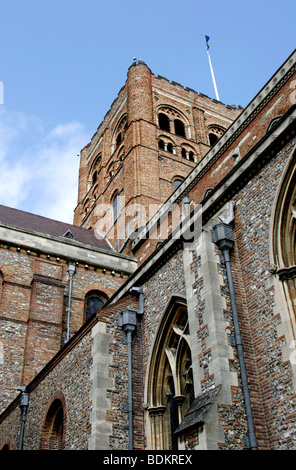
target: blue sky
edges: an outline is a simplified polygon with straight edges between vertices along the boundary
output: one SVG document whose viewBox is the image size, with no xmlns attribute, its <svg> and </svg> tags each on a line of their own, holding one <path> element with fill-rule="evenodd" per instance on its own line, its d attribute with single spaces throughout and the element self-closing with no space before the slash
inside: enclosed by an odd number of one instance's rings
<svg viewBox="0 0 296 470">
<path fill-rule="evenodd" d="M 88 143 L 126 80 L 127 71 L 134 57 L 145 61 L 155 75 L 160 75 L 215 98 L 203 33 L 210 36 L 210 51 L 220 99 L 223 103 L 245 106 L 295 49 L 295 2 L 291 0 L 262 0 L 243 2 L 234 1 L 166 0 L 135 1 L 67 0 L 2 0 L 0 20 L 0 77 L 4 90 L 4 102 L 0 106 L 0 204 L 6 205 L 72 223 L 74 209 L 77 201 L 77 185 L 80 150 Z"/>
</svg>

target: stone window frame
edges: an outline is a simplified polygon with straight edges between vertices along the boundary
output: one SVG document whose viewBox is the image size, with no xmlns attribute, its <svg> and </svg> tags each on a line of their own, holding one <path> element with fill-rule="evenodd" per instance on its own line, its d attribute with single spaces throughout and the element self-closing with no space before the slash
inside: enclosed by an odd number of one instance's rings
<svg viewBox="0 0 296 470">
<path fill-rule="evenodd" d="M 103 291 L 95 289 L 91 289 L 93 290 L 88 291 L 85 296 L 84 315 L 84 320 L 85 322 L 89 320 L 93 315 L 95 312 L 99 310 L 104 306 L 108 299 L 108 297 Z M 89 300 L 94 298 L 98 299 L 101 303 L 101 306 L 95 311 L 91 313 L 87 312 Z"/>
<path fill-rule="evenodd" d="M 271 274 L 276 276 L 275 281 L 279 283 L 285 303 L 282 313 L 283 318 L 287 317 L 287 323 L 290 329 L 291 336 L 295 341 L 296 335 L 296 183 L 296 145 L 292 151 L 288 159 L 285 169 L 278 187 L 276 196 L 274 202 L 271 224 L 271 239 L 270 244 L 271 248 L 270 265 L 269 269 Z"/>
<path fill-rule="evenodd" d="M 178 438 L 174 435 L 174 431 L 181 422 L 194 397 L 189 329 L 187 306 L 185 300 L 173 297 L 165 311 L 156 333 L 149 367 L 147 391 L 148 410 L 151 429 L 151 445 L 153 450 L 178 449 Z M 174 427 L 172 427 L 172 415 L 174 415 Z"/>
</svg>

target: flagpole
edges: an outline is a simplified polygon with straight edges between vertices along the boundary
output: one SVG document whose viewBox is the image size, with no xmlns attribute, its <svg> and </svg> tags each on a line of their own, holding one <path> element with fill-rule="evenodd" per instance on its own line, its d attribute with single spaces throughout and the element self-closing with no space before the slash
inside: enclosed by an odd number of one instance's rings
<svg viewBox="0 0 296 470">
<path fill-rule="evenodd" d="M 207 52 L 209 62 L 212 78 L 215 91 L 216 97 L 216 98 L 219 102 L 220 100 L 218 92 L 215 78 L 213 69 L 210 55 L 209 51 L 209 47 L 208 42 L 210 38 L 208 38 L 210 37 L 205 35 Z"/>
</svg>

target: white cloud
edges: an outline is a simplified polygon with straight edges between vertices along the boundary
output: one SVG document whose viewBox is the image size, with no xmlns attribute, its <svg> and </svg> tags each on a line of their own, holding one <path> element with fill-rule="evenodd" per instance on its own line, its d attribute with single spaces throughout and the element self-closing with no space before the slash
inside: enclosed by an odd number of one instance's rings
<svg viewBox="0 0 296 470">
<path fill-rule="evenodd" d="M 78 154 L 88 141 L 85 128 L 78 122 L 59 124 L 54 128 L 47 131 L 38 119 L 20 113 L 8 111 L 1 107 L 0 114 L 0 204 L 21 209 L 58 220 L 72 223 L 74 210 L 77 202 L 79 162 Z"/>
</svg>

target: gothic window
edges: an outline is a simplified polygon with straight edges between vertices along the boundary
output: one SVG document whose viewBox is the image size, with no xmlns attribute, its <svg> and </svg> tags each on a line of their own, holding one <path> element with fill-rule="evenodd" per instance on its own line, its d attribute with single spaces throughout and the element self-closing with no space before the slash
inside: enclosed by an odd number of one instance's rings
<svg viewBox="0 0 296 470">
<path fill-rule="evenodd" d="M 208 128 L 208 134 L 209 144 L 212 146 L 218 141 L 220 137 L 224 134 L 225 130 L 225 129 L 220 126 L 216 125 L 213 125 Z"/>
<path fill-rule="evenodd" d="M 160 129 L 170 132 L 170 124 L 169 119 L 167 115 L 162 113 L 159 113 L 158 117 L 159 121 L 159 125 Z"/>
<path fill-rule="evenodd" d="M 282 284 L 286 305 L 290 318 L 290 326 L 292 329 L 292 336 L 296 338 L 296 242 L 296 151 L 294 151 L 290 158 L 283 177 L 274 206 L 273 235 L 273 251 L 271 272 L 277 274 Z"/>
<path fill-rule="evenodd" d="M 87 321 L 92 315 L 103 307 L 106 302 L 107 298 L 102 292 L 98 291 L 92 291 L 87 294 L 85 304 L 85 320 Z"/>
<path fill-rule="evenodd" d="M 88 189 L 95 184 L 96 184 L 98 176 L 98 173 L 101 161 L 101 154 L 98 154 L 95 158 L 91 166 L 89 176 L 89 187 Z"/>
<path fill-rule="evenodd" d="M 218 136 L 215 134 L 211 133 L 209 135 L 209 142 L 212 147 L 217 141 L 218 139 Z"/>
<path fill-rule="evenodd" d="M 45 420 L 41 434 L 40 448 L 46 450 L 63 450 L 64 448 L 65 415 L 65 402 L 63 394 L 61 392 L 57 392 L 47 412 Z"/>
<path fill-rule="evenodd" d="M 174 122 L 174 124 L 175 134 L 182 137 L 186 137 L 185 132 L 185 127 L 183 122 L 179 119 L 175 119 Z"/>
<path fill-rule="evenodd" d="M 94 185 L 96 183 L 97 179 L 97 171 L 94 171 L 92 178 L 92 184 Z"/>
<path fill-rule="evenodd" d="M 120 120 L 118 124 L 114 133 L 113 140 L 113 151 L 115 151 L 124 140 L 127 127 L 127 117 L 125 114 Z"/>
<path fill-rule="evenodd" d="M 118 147 L 122 140 L 122 136 L 120 132 L 117 136 L 116 141 L 116 146 Z"/>
<path fill-rule="evenodd" d="M 156 336 L 152 359 L 150 367 L 149 376 L 148 393 L 150 422 L 151 424 L 152 448 L 157 450 L 166 449 L 170 449 L 174 450 L 178 449 L 178 440 L 175 434 L 175 431 L 181 422 L 185 413 L 190 406 L 194 396 L 191 361 L 191 354 L 188 319 L 186 306 L 180 301 L 172 301 L 164 316 Z"/>
</svg>

